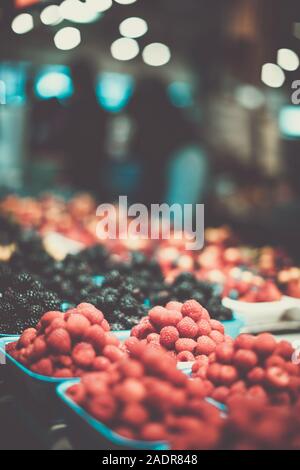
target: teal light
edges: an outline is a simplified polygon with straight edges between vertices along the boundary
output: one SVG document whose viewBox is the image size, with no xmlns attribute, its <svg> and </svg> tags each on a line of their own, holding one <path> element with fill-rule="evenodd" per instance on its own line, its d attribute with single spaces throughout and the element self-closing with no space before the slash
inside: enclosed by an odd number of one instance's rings
<svg viewBox="0 0 300 470">
<path fill-rule="evenodd" d="M 132 76 L 126 74 L 112 73 L 106 73 L 100 74 L 100 78 L 97 87 L 97 94 L 99 102 L 103 108 L 111 112 L 118 112 L 122 110 L 127 104 L 132 95 L 134 88 L 134 80 Z"/>
<path fill-rule="evenodd" d="M 47 99 L 55 97 L 59 99 L 64 99 L 68 98 L 72 95 L 73 91 L 73 86 L 68 67 L 55 66 L 51 66 L 43 70 L 38 76 L 36 80 L 35 87 L 35 91 L 38 97 L 43 99 Z"/>
<path fill-rule="evenodd" d="M 174 106 L 182 108 L 187 107 L 189 107 L 193 105 L 193 101 L 192 88 L 190 83 L 186 82 L 174 81 L 168 87 L 168 94 L 171 101 Z"/>
<path fill-rule="evenodd" d="M 284 137 L 291 138 L 300 138 L 300 106 L 295 106 L 289 105 L 283 107 L 280 112 L 279 117 L 279 126 L 281 133 Z"/>
</svg>

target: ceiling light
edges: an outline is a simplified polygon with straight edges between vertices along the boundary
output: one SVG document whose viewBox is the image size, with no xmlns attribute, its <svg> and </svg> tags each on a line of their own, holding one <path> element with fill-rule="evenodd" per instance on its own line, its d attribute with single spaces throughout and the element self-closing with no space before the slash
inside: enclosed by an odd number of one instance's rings
<svg viewBox="0 0 300 470">
<path fill-rule="evenodd" d="M 125 61 L 130 60 L 134 58 L 138 55 L 139 51 L 139 47 L 137 42 L 133 39 L 127 38 L 120 38 L 113 42 L 111 46 L 111 53 L 114 58 L 118 60 Z"/>
<path fill-rule="evenodd" d="M 58 5 L 49 5 L 43 9 L 40 15 L 41 22 L 46 25 L 56 25 L 60 23 L 63 19 L 60 13 L 60 9 Z"/>
<path fill-rule="evenodd" d="M 65 19 L 77 23 L 89 23 L 93 22 L 99 18 L 100 16 L 99 12 L 95 11 L 88 3 L 84 3 L 78 0 L 64 0 L 59 7 L 61 16 Z"/>
<path fill-rule="evenodd" d="M 68 50 L 72 49 L 76 47 L 80 44 L 81 40 L 81 36 L 80 32 L 77 28 L 71 27 L 64 27 L 57 32 L 54 37 L 54 42 L 57 48 L 63 50 Z"/>
<path fill-rule="evenodd" d="M 280 67 L 288 71 L 295 71 L 299 66 L 299 58 L 297 54 L 293 51 L 289 49 L 283 48 L 278 50 L 277 57 L 277 62 Z"/>
<path fill-rule="evenodd" d="M 148 31 L 148 27 L 146 22 L 144 19 L 137 17 L 131 17 L 126 19 L 120 24 L 119 29 L 121 35 L 130 38 L 137 38 L 142 36 Z"/>
<path fill-rule="evenodd" d="M 29 13 L 22 13 L 18 15 L 17 15 L 12 22 L 11 27 L 13 31 L 17 34 L 24 34 L 32 30 L 34 26 L 32 14 L 31 16 Z"/>
<path fill-rule="evenodd" d="M 146 64 L 153 66 L 161 66 L 166 64 L 170 61 L 171 57 L 171 53 L 169 47 L 164 44 L 160 43 L 153 43 L 146 46 L 143 51 L 143 59 Z"/>
<path fill-rule="evenodd" d="M 261 79 L 263 83 L 270 87 L 277 88 L 281 87 L 283 84 L 285 80 L 285 75 L 283 71 L 278 65 L 271 63 L 267 63 L 262 66 L 261 77 Z"/>
</svg>

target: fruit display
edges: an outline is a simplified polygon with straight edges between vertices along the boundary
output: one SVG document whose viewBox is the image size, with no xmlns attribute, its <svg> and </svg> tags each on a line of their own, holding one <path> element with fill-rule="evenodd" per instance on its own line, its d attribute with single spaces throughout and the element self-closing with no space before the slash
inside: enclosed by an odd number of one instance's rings
<svg viewBox="0 0 300 470">
<path fill-rule="evenodd" d="M 272 302 L 281 300 L 282 296 L 282 293 L 276 285 L 274 281 L 270 279 L 266 279 L 250 271 L 246 270 L 244 271 L 238 268 L 233 268 L 229 273 L 229 274 L 224 285 L 222 296 L 245 302 Z"/>
<path fill-rule="evenodd" d="M 300 365 L 292 361 L 294 349 L 290 343 L 282 340 L 278 342 L 270 333 L 261 333 L 257 337 L 247 334 L 241 334 L 232 344 L 224 343 L 218 344 L 215 349 L 213 360 L 209 361 L 206 357 L 199 358 L 193 365 L 192 369 L 193 377 L 197 377 L 210 382 L 212 386 L 211 397 L 220 402 L 229 403 L 233 396 L 241 396 L 258 397 L 266 403 L 279 404 L 287 404 L 294 403 L 299 398 L 300 390 Z"/>
<path fill-rule="evenodd" d="M 125 348 L 121 346 L 118 339 L 110 333 L 110 327 L 102 312 L 90 304 L 81 304 L 65 313 L 58 311 L 49 311 L 42 316 L 36 326 L 25 330 L 18 341 L 8 345 L 7 350 L 12 357 L 36 374 L 59 378 L 81 377 L 85 372 L 106 370 L 109 364 L 117 361 L 126 356 Z"/>
<path fill-rule="evenodd" d="M 165 307 L 155 306 L 148 312 L 148 316 L 143 318 L 138 325 L 133 328 L 130 335 L 136 338 L 145 346 L 149 343 L 168 350 L 170 355 L 174 357 L 180 362 L 194 361 L 203 356 L 210 358 L 215 352 L 217 345 L 222 343 L 231 344 L 233 339 L 224 334 L 224 326 L 218 321 L 211 318 L 207 310 L 195 300 L 189 300 L 183 303 L 171 301 Z"/>
<path fill-rule="evenodd" d="M 300 299 L 300 268 L 294 267 L 286 268 L 279 271 L 277 275 L 277 281 L 280 288 L 283 293 L 288 296 Z"/>
</svg>

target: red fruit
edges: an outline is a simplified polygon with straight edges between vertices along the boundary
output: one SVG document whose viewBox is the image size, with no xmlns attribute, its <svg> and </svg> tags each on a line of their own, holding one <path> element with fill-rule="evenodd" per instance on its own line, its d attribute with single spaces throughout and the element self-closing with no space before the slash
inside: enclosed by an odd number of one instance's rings
<svg viewBox="0 0 300 470">
<path fill-rule="evenodd" d="M 243 380 L 239 380 L 230 387 L 230 392 L 233 394 L 245 394 L 247 390 L 247 388 L 245 383 Z"/>
<path fill-rule="evenodd" d="M 266 370 L 266 379 L 267 383 L 273 387 L 278 388 L 285 388 L 289 386 L 290 380 L 289 374 L 281 368 L 279 367 L 271 367 Z"/>
<path fill-rule="evenodd" d="M 76 345 L 73 349 L 72 354 L 72 358 L 75 364 L 80 367 L 85 368 L 86 368 L 92 365 L 94 360 L 96 356 L 96 353 L 93 347 L 89 343 L 81 342 Z"/>
<path fill-rule="evenodd" d="M 96 324 L 101 325 L 102 320 L 103 321 L 104 317 L 103 313 L 94 306 L 92 304 L 86 303 L 82 303 L 77 306 L 77 312 L 84 316 L 89 320 L 91 324 Z"/>
<path fill-rule="evenodd" d="M 53 351 L 58 353 L 65 354 L 69 353 L 71 350 L 71 339 L 69 334 L 65 329 L 59 328 L 54 330 L 47 336 L 46 340 L 48 345 Z"/>
<path fill-rule="evenodd" d="M 44 336 L 37 336 L 33 343 L 33 351 L 32 356 L 36 359 L 40 358 L 46 355 L 48 347 L 46 342 Z"/>
<path fill-rule="evenodd" d="M 274 337 L 269 333 L 263 333 L 258 335 L 255 339 L 253 347 L 254 351 L 256 351 L 258 355 L 266 356 L 270 356 L 274 351 L 276 347 L 277 343 Z"/>
<path fill-rule="evenodd" d="M 265 372 L 263 368 L 259 367 L 254 367 L 249 373 L 248 371 L 247 377 L 248 381 L 253 384 L 261 384 L 264 382 L 265 376 Z"/>
<path fill-rule="evenodd" d="M 145 348 L 141 343 L 136 337 L 129 337 L 125 342 L 126 347 L 131 356 L 136 358 L 140 358 L 145 349 Z"/>
<path fill-rule="evenodd" d="M 236 351 L 234 355 L 233 362 L 235 366 L 241 369 L 248 370 L 249 370 L 257 365 L 258 361 L 258 359 L 256 355 L 253 351 L 249 350 L 239 349 L 241 350 Z"/>
<path fill-rule="evenodd" d="M 166 310 L 164 307 L 158 306 L 156 306 L 149 310 L 148 315 L 152 324 L 157 327 L 160 327 L 161 325 L 162 317 L 166 314 Z"/>
<path fill-rule="evenodd" d="M 119 370 L 122 374 L 124 376 L 138 379 L 143 377 L 144 371 L 144 369 L 141 363 L 136 360 L 130 359 L 129 360 L 125 360 L 120 363 L 119 366 Z"/>
<path fill-rule="evenodd" d="M 104 347 L 103 351 L 103 355 L 108 358 L 111 362 L 116 362 L 123 358 L 124 358 L 124 352 L 120 350 L 117 346 L 112 345 L 108 345 Z"/>
<path fill-rule="evenodd" d="M 224 335 L 225 331 L 224 325 L 220 322 L 216 320 L 212 319 L 211 321 L 210 319 L 210 325 L 212 329 L 218 331 Z"/>
<path fill-rule="evenodd" d="M 285 362 L 284 366 L 283 367 L 289 375 L 294 376 L 298 376 L 300 372 L 300 368 L 298 363 L 298 365 L 290 362 Z"/>
<path fill-rule="evenodd" d="M 120 384 L 115 386 L 114 392 L 116 397 L 123 402 L 140 402 L 146 397 L 147 391 L 144 385 L 137 379 L 131 378 L 127 378 Z"/>
<path fill-rule="evenodd" d="M 273 355 L 267 358 L 265 362 L 265 366 L 268 367 L 278 366 L 279 367 L 284 367 L 286 363 L 286 362 L 281 356 L 273 354 Z"/>
<path fill-rule="evenodd" d="M 92 364 L 92 369 L 95 371 L 103 371 L 107 370 L 111 363 L 109 359 L 105 357 L 101 356 L 99 356 L 95 358 Z M 97 326 L 96 324 L 95 326 Z"/>
<path fill-rule="evenodd" d="M 117 408 L 115 400 L 111 396 L 107 395 L 100 395 L 87 402 L 87 410 L 93 417 L 101 422 L 105 423 L 110 421 L 114 418 Z"/>
<path fill-rule="evenodd" d="M 202 336 L 197 339 L 197 345 L 196 349 L 198 354 L 201 354 L 208 355 L 214 352 L 216 348 L 216 344 L 210 337 L 206 336 Z"/>
<path fill-rule="evenodd" d="M 212 329 L 211 330 L 210 322 L 202 319 L 197 322 L 198 328 L 198 335 L 200 336 L 202 335 L 207 336 L 211 333 Z"/>
<path fill-rule="evenodd" d="M 224 342 L 224 334 L 216 330 L 214 330 L 209 334 L 209 338 L 210 338 L 217 344 L 225 343 Z"/>
<path fill-rule="evenodd" d="M 183 305 L 183 303 L 175 301 L 171 301 L 166 304 L 165 308 L 169 310 L 176 310 L 180 312 Z"/>
<path fill-rule="evenodd" d="M 33 342 L 37 335 L 37 330 L 33 328 L 27 328 L 22 334 L 18 342 L 18 349 L 25 348 L 31 344 Z"/>
<path fill-rule="evenodd" d="M 198 326 L 189 316 L 185 317 L 177 324 L 177 328 L 179 333 L 181 337 L 186 338 L 195 338 L 198 334 Z"/>
<path fill-rule="evenodd" d="M 229 388 L 225 386 L 222 386 L 215 388 L 212 393 L 211 396 L 213 399 L 222 403 L 225 403 L 230 393 Z"/>
<path fill-rule="evenodd" d="M 58 369 L 54 372 L 53 377 L 58 378 L 69 378 L 73 377 L 73 374 L 71 370 L 67 368 L 62 368 L 64 369 Z"/>
<path fill-rule="evenodd" d="M 107 342 L 107 337 L 104 331 L 100 325 L 95 324 L 93 325 L 88 327 L 85 331 L 84 337 L 84 341 L 89 343 L 92 344 L 96 351 L 100 353 L 103 349 Z"/>
<path fill-rule="evenodd" d="M 200 321 L 201 320 L 205 320 L 209 322 L 210 322 L 211 319 L 208 311 L 204 308 L 203 309 L 201 315 Z"/>
<path fill-rule="evenodd" d="M 119 426 L 115 428 L 114 427 L 114 432 L 119 435 L 126 438 L 127 439 L 131 439 L 131 440 L 135 439 L 135 435 L 133 431 L 129 428 L 124 426 Z"/>
<path fill-rule="evenodd" d="M 203 308 L 197 301 L 193 300 L 189 300 L 185 302 L 184 303 L 181 309 L 181 312 L 183 316 L 187 316 L 191 318 L 195 321 L 196 321 L 200 320 L 203 310 Z"/>
<path fill-rule="evenodd" d="M 177 352 L 186 351 L 193 352 L 195 349 L 197 345 L 196 341 L 192 340 L 194 339 L 186 338 L 181 338 L 177 340 L 175 344 L 175 348 Z"/>
<path fill-rule="evenodd" d="M 147 422 L 148 418 L 149 420 L 149 415 L 144 406 L 141 405 L 137 403 L 128 403 L 124 408 L 122 412 L 120 417 L 122 421 L 123 422 L 132 426 L 140 426 Z"/>
<path fill-rule="evenodd" d="M 219 379 L 221 383 L 228 386 L 235 382 L 238 378 L 238 374 L 236 369 L 232 366 L 228 365 L 221 366 L 221 367 Z"/>
<path fill-rule="evenodd" d="M 220 383 L 220 379 L 222 367 L 224 367 L 219 364 L 215 363 L 210 365 L 209 366 L 207 370 L 207 376 L 208 380 L 209 380 L 215 384 Z"/>
<path fill-rule="evenodd" d="M 240 334 L 235 340 L 234 344 L 236 349 L 244 349 L 249 350 L 253 349 L 254 343 L 256 339 L 255 336 L 248 334 Z"/>
<path fill-rule="evenodd" d="M 186 387 L 189 398 L 204 398 L 206 395 L 206 386 L 204 385 L 204 381 L 199 378 L 196 378 L 189 380 Z"/>
<path fill-rule="evenodd" d="M 40 360 L 31 366 L 31 370 L 36 373 L 42 375 L 48 376 L 52 376 L 53 372 L 53 366 L 51 360 L 47 358 L 45 358 Z"/>
<path fill-rule="evenodd" d="M 147 319 L 144 321 L 140 322 L 139 326 L 138 324 L 138 338 L 143 339 L 147 338 L 148 335 L 155 332 L 156 331 L 154 327 L 148 319 Z"/>
<path fill-rule="evenodd" d="M 105 332 L 109 332 L 110 330 L 110 326 L 107 320 L 105 319 L 103 319 L 100 325 Z"/>
<path fill-rule="evenodd" d="M 70 368 L 72 365 L 72 360 L 70 356 L 64 355 L 59 355 L 57 356 L 50 356 L 50 357 L 55 365 L 56 366 L 63 368 Z"/>
<path fill-rule="evenodd" d="M 67 321 L 66 328 L 70 335 L 74 338 L 81 338 L 83 337 L 90 326 L 91 325 L 88 319 L 84 316 L 80 314 L 71 314 L 68 319 Z"/>
<path fill-rule="evenodd" d="M 82 405 L 84 401 L 86 396 L 85 389 L 84 385 L 82 383 L 78 383 L 73 385 L 67 389 L 67 395 L 76 403 L 80 405 Z"/>
<path fill-rule="evenodd" d="M 45 334 L 48 335 L 53 331 L 56 329 L 66 329 L 66 323 L 62 315 L 59 317 L 54 319 L 45 330 Z"/>
<path fill-rule="evenodd" d="M 160 334 L 160 344 L 164 347 L 168 349 L 173 349 L 177 340 L 179 339 L 179 333 L 177 329 L 172 326 L 168 326 L 161 329 Z"/>
<path fill-rule="evenodd" d="M 147 342 L 149 343 L 154 342 L 159 344 L 160 342 L 160 335 L 157 333 L 152 333 L 147 336 Z"/>
<path fill-rule="evenodd" d="M 61 312 L 57 311 L 49 311 L 42 316 L 40 320 L 42 327 L 46 328 L 49 324 L 50 325 L 55 318 L 63 318 L 63 314 Z"/>
<path fill-rule="evenodd" d="M 262 402 L 266 404 L 267 404 L 269 400 L 267 394 L 263 388 L 259 385 L 254 385 L 247 390 L 247 396 L 258 399 Z"/>
<path fill-rule="evenodd" d="M 195 359 L 194 355 L 189 351 L 181 351 L 177 356 L 177 360 L 180 362 L 185 362 L 194 361 Z"/>
<path fill-rule="evenodd" d="M 154 422 L 149 422 L 142 427 L 141 432 L 141 438 L 146 441 L 162 441 L 167 440 L 167 436 L 168 436 L 166 429 L 162 424 Z"/>
<path fill-rule="evenodd" d="M 284 359 L 291 360 L 294 350 L 293 346 L 287 341 L 283 340 L 277 344 L 277 345 L 275 349 L 275 354 L 280 356 L 284 358 Z"/>
<path fill-rule="evenodd" d="M 108 380 L 107 373 L 105 372 L 98 372 L 100 373 L 95 372 L 87 373 L 85 372 L 82 378 L 81 383 L 84 385 L 86 394 L 94 396 L 103 395 L 107 393 L 108 391 Z"/>
<path fill-rule="evenodd" d="M 199 366 L 199 367 L 204 365 L 208 365 L 209 361 L 209 360 L 208 356 L 204 355 L 200 355 L 196 356 L 196 364 L 200 365 Z"/>
<path fill-rule="evenodd" d="M 234 350 L 233 346 L 227 343 L 220 343 L 222 344 L 217 344 L 215 352 L 216 353 L 216 357 L 218 361 L 225 364 L 229 364 L 232 362 L 234 354 Z"/>
</svg>

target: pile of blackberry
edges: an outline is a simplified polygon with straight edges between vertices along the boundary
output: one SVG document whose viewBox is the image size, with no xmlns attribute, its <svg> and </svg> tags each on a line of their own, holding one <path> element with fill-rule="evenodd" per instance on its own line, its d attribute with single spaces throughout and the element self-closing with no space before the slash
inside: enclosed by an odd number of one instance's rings
<svg viewBox="0 0 300 470">
<path fill-rule="evenodd" d="M 151 305 L 163 305 L 172 300 L 183 302 L 189 299 L 195 299 L 208 310 L 212 318 L 221 321 L 232 320 L 233 316 L 231 310 L 223 306 L 221 298 L 217 293 L 214 285 L 204 281 L 200 281 L 191 273 L 182 273 L 175 279 L 171 285 L 165 285 L 161 290 L 150 297 Z"/>
<path fill-rule="evenodd" d="M 20 334 L 24 329 L 35 326 L 44 312 L 52 310 L 56 310 L 60 308 L 60 300 L 56 294 L 50 291 L 46 290 L 42 283 L 30 274 L 26 272 L 16 275 L 11 272 L 7 268 L 1 267 L 0 272 L 0 284 L 1 288 L 0 307 L 0 334 Z"/>
</svg>

